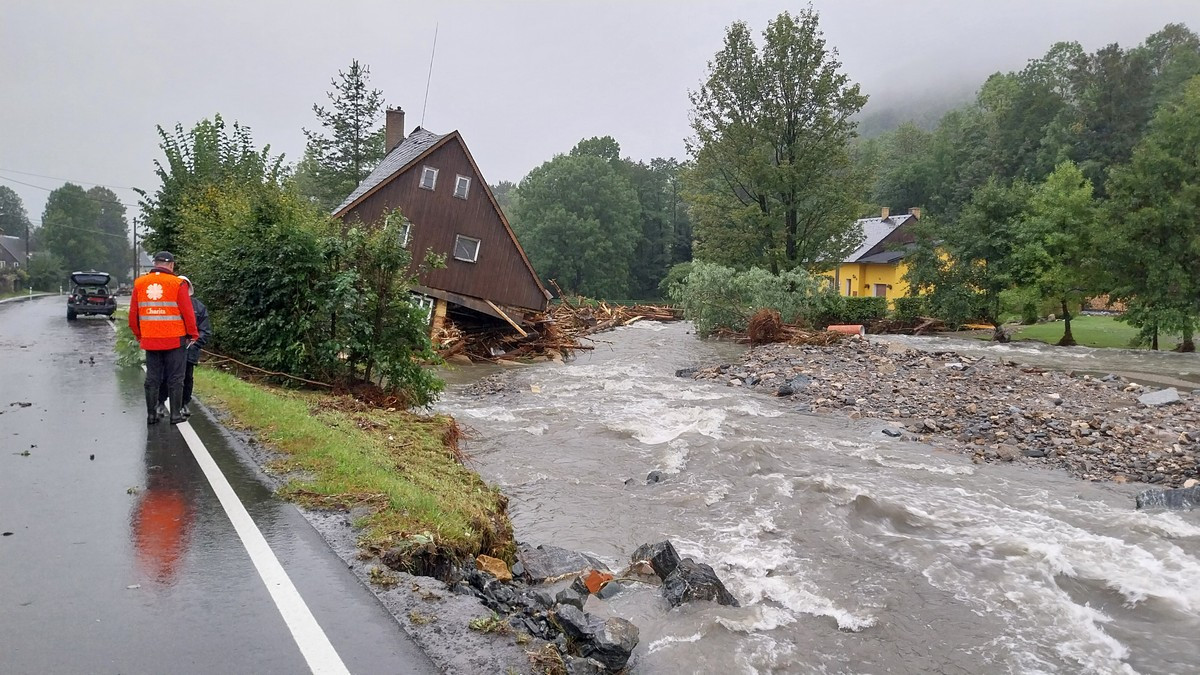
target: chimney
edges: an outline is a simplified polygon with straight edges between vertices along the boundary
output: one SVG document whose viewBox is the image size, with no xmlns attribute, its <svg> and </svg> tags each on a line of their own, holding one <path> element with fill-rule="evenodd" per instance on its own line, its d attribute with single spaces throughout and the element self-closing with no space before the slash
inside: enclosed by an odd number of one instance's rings
<svg viewBox="0 0 1200 675">
<path fill-rule="evenodd" d="M 890 207 L 883 207 L 881 213 L 881 219 L 885 220 L 889 218 L 890 212 Z"/>
<path fill-rule="evenodd" d="M 913 207 L 909 209 L 909 214 L 915 218 L 919 220 L 921 216 L 921 207 Z"/>
<path fill-rule="evenodd" d="M 386 152 L 389 152 L 404 140 L 404 126 L 405 112 L 399 107 L 386 109 L 385 130 L 385 140 Z"/>
</svg>

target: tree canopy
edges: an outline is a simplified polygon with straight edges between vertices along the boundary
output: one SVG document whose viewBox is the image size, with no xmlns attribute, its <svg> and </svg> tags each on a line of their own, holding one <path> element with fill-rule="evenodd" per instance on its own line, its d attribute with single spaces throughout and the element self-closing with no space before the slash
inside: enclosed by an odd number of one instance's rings
<svg viewBox="0 0 1200 675">
<path fill-rule="evenodd" d="M 250 128 L 235 122 L 229 128 L 219 113 L 211 120 L 203 119 L 187 132 L 177 123 L 172 134 L 168 134 L 161 126 L 157 128 L 165 161 L 155 160 L 156 173 L 160 183 L 153 196 L 139 190 L 142 197 L 140 205 L 143 223 L 149 231 L 142 244 L 146 251 L 169 250 L 180 255 L 182 245 L 180 228 L 181 210 L 187 200 L 196 198 L 210 188 L 223 184 L 252 185 L 276 183 L 280 180 L 283 157 L 271 157 L 269 144 L 260 150 L 254 144 Z"/>
<path fill-rule="evenodd" d="M 545 279 L 554 280 L 567 292 L 599 297 L 625 298 L 630 290 L 630 262 L 638 242 L 640 207 L 636 191 L 618 159 L 591 152 L 595 148 L 609 146 L 584 140 L 568 154 L 557 156 L 531 171 L 518 186 L 514 227 L 535 268 Z"/>
<path fill-rule="evenodd" d="M 744 21 L 728 27 L 723 47 L 709 64 L 707 77 L 699 90 L 691 92 L 693 137 L 687 143 L 695 165 L 688 173 L 688 198 L 692 205 L 697 257 L 738 267 L 759 266 L 775 271 L 804 267 L 823 267 L 840 260 L 858 245 L 860 234 L 851 226 L 861 207 L 862 184 L 867 176 L 851 162 L 850 143 L 855 136 L 854 117 L 868 100 L 841 70 L 836 51 L 828 46 L 818 27 L 818 13 L 809 7 L 795 15 L 785 12 L 767 24 L 760 49 Z"/>
<path fill-rule="evenodd" d="M 307 140 L 305 154 L 296 171 L 297 184 L 302 194 L 314 200 L 327 211 L 331 211 L 372 171 L 385 155 L 385 130 L 381 123 L 383 104 L 383 92 L 369 87 L 370 68 L 354 59 L 348 70 L 340 71 L 331 81 L 332 90 L 326 93 L 330 103 L 329 109 L 314 103 L 313 110 L 323 130 L 303 129 Z"/>
<path fill-rule="evenodd" d="M 8 187 L 0 185 L 0 234 L 10 236 L 25 237 L 28 229 L 32 227 L 28 214 L 21 198 L 15 191 Z"/>
<path fill-rule="evenodd" d="M 124 207 L 111 190 L 99 186 L 86 190 L 76 184 L 68 183 L 50 193 L 41 221 L 38 238 L 42 248 L 59 258 L 70 271 L 93 269 L 107 272 L 115 278 L 124 278 L 132 262 L 131 246 L 127 239 L 128 231 Z"/>
</svg>

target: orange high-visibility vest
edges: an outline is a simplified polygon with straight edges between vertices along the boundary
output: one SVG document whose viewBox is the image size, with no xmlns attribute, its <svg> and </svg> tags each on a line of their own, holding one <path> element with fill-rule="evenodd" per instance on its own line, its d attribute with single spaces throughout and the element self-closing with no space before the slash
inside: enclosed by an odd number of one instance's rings
<svg viewBox="0 0 1200 675">
<path fill-rule="evenodd" d="M 177 275 L 154 271 L 137 278 L 134 283 L 133 296 L 137 300 L 138 312 L 137 317 L 141 339 L 181 338 L 187 334 L 185 325 L 177 299 L 180 286 L 183 283 Z"/>
</svg>

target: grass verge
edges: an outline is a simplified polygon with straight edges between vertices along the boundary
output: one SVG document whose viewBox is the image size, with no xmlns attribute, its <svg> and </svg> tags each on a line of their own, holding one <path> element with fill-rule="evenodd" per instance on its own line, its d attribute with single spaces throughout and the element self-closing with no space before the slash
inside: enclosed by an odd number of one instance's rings
<svg viewBox="0 0 1200 675">
<path fill-rule="evenodd" d="M 1139 330 L 1113 316 L 1081 315 L 1072 319 L 1072 332 L 1076 343 L 1082 346 L 1102 348 L 1130 348 L 1137 337 Z M 1033 340 L 1055 345 L 1063 337 L 1065 323 L 1060 320 L 1026 327 L 1012 337 L 1016 340 Z M 1179 341 L 1177 336 L 1164 336 L 1160 336 L 1160 349 L 1167 350 L 1175 348 Z"/>
<path fill-rule="evenodd" d="M 252 433 L 280 455 L 266 469 L 286 479 L 278 494 L 311 508 L 342 509 L 365 506 L 370 512 L 354 524 L 364 527 L 359 544 L 369 552 L 382 555 L 389 566 L 419 574 L 439 575 L 427 570 L 463 562 L 481 553 L 511 561 L 515 550 L 511 525 L 506 513 L 507 499 L 464 465 L 457 443 L 460 431 L 452 418 L 444 416 L 424 417 L 402 411 L 374 409 L 348 396 L 283 389 L 247 382 L 219 370 L 203 367 L 195 370 L 195 391 L 205 403 L 230 414 L 232 425 Z"/>
</svg>

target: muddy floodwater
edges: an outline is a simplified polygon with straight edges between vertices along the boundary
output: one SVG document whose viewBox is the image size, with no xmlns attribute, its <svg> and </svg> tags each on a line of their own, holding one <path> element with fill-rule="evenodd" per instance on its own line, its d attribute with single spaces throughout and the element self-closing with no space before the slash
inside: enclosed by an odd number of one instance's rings
<svg viewBox="0 0 1200 675">
<path fill-rule="evenodd" d="M 1200 513 L 1142 513 L 1132 509 L 1139 486 L 1081 482 L 1065 474 L 1015 465 L 973 465 L 969 457 L 882 435 L 880 423 L 803 414 L 783 399 L 673 376 L 676 369 L 733 361 L 743 347 L 696 340 L 687 324 L 641 323 L 600 336 L 595 349 L 570 362 L 502 370 L 472 366 L 451 374 L 451 387 L 439 407 L 473 430 L 467 449 L 481 474 L 504 489 L 519 539 L 588 551 L 618 568 L 640 543 L 671 539 L 683 555 L 711 564 L 743 605 L 737 608 L 701 603 L 672 609 L 652 590 L 630 589 L 606 601 L 591 597 L 588 612 L 626 616 L 642 630 L 633 668 L 636 673 L 1184 673 L 1200 671 Z M 1029 354 L 1029 359 L 1081 370 L 1128 370 L 1128 360 Z M 1153 354 L 1140 369 L 1189 380 L 1196 358 Z M 468 395 L 465 384 L 501 371 L 508 388 L 497 395 Z M 647 486 L 645 476 L 656 469 L 667 474 L 664 482 Z M 1007 347 L 999 357 L 1025 360 Z"/>
</svg>

